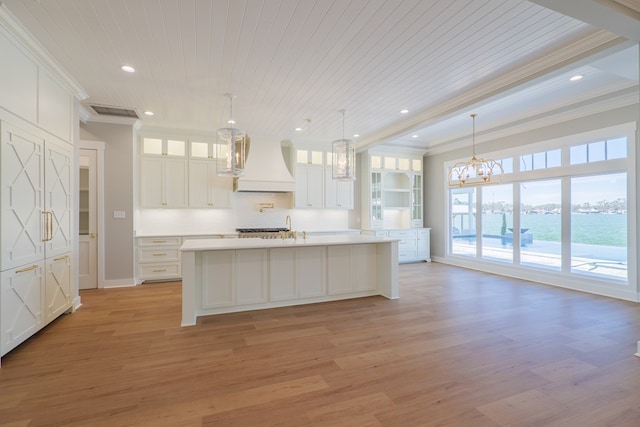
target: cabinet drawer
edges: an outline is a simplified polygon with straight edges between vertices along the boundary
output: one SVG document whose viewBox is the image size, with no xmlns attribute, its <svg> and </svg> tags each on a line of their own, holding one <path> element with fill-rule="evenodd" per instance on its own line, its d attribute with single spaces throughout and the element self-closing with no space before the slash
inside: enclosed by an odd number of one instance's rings
<svg viewBox="0 0 640 427">
<path fill-rule="evenodd" d="M 418 231 L 417 229 L 418 237 L 421 238 L 426 238 L 430 236 L 430 229 L 419 229 Z"/>
<path fill-rule="evenodd" d="M 138 246 L 181 246 L 182 242 L 182 237 L 144 237 L 142 238 L 138 238 L 137 243 Z"/>
<path fill-rule="evenodd" d="M 168 248 L 159 247 L 155 248 L 138 248 L 138 262 L 143 263 L 151 262 L 158 263 L 156 262 L 173 261 L 180 261 L 180 251 L 176 248 Z"/>
<path fill-rule="evenodd" d="M 415 239 L 417 235 L 416 230 L 412 229 L 408 229 L 406 230 L 390 230 L 389 233 L 389 237 L 394 238 L 398 238 L 402 239 L 407 238 L 411 238 Z"/>
<path fill-rule="evenodd" d="M 145 264 L 138 264 L 138 277 L 145 280 L 176 279 L 181 278 L 181 270 L 180 263 L 177 262 L 173 263 Z"/>
<path fill-rule="evenodd" d="M 417 252 L 414 248 L 414 250 L 399 250 L 398 254 L 399 262 L 410 262 L 418 260 L 417 256 Z"/>
<path fill-rule="evenodd" d="M 417 241 L 414 239 L 403 239 L 398 242 L 398 248 L 399 252 L 405 251 L 407 250 L 411 250 L 415 251 L 417 247 Z"/>
</svg>

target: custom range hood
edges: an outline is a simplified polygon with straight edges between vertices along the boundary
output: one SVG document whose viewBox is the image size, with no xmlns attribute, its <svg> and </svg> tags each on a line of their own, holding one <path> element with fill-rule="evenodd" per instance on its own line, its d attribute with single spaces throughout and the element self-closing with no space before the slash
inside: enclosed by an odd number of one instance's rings
<svg viewBox="0 0 640 427">
<path fill-rule="evenodd" d="M 244 169 L 244 175 L 234 179 L 234 191 L 243 192 L 295 192 L 295 181 L 288 169 L 283 156 L 282 145 L 279 140 L 267 138 L 264 139 L 252 137 L 249 147 L 246 161 Z"/>
</svg>

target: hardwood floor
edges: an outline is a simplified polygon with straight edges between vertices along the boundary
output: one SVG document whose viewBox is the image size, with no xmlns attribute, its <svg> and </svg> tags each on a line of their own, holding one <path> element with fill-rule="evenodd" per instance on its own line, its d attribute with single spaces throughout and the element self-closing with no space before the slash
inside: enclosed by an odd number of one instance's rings
<svg viewBox="0 0 640 427">
<path fill-rule="evenodd" d="M 433 262 L 400 266 L 401 299 L 393 301 L 378 297 L 201 318 L 197 327 L 180 328 L 180 283 L 147 284 L 134 288 L 81 291 L 83 307 L 72 315 L 65 315 L 4 358 L 0 372 L 0 426 L 358 426 L 640 426 L 640 358 L 633 356 L 640 336 L 640 305 L 452 267 Z"/>
</svg>

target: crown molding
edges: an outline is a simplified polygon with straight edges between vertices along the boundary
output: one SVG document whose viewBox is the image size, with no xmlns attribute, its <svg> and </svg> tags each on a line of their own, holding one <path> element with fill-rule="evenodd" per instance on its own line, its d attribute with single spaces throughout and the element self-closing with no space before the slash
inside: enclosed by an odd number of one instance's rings
<svg viewBox="0 0 640 427">
<path fill-rule="evenodd" d="M 0 27 L 5 29 L 13 38 L 24 49 L 44 67 L 48 71 L 60 81 L 68 91 L 76 97 L 80 101 L 88 98 L 88 95 L 80 85 L 54 58 L 40 43 L 7 8 L 7 6 L 0 1 Z"/>
</svg>

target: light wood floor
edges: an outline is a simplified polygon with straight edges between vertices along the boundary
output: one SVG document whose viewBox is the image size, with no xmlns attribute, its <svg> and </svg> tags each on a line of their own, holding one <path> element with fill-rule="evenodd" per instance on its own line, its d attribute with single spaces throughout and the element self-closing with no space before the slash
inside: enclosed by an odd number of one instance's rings
<svg viewBox="0 0 640 427">
<path fill-rule="evenodd" d="M 180 283 L 147 284 L 134 288 L 82 291 L 83 307 L 71 315 L 65 315 L 3 359 L 0 374 L 0 426 L 350 426 L 358 427 L 377 426 L 634 426 L 640 426 L 640 358 L 633 356 L 640 336 L 640 305 L 436 264 L 401 265 L 401 299 L 393 301 L 378 297 L 202 318 L 196 327 L 180 328 Z"/>
</svg>

